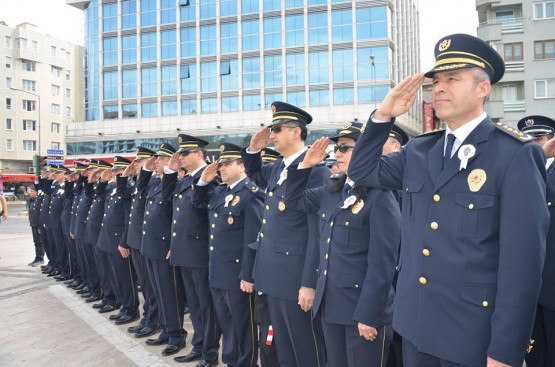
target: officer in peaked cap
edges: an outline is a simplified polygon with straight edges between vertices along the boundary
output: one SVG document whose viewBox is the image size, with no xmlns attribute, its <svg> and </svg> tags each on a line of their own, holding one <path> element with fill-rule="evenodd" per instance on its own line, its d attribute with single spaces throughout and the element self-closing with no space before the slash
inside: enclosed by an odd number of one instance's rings
<svg viewBox="0 0 555 367">
<path fill-rule="evenodd" d="M 62 229 L 62 212 L 64 201 L 65 185 L 65 179 L 64 174 L 67 168 L 63 166 L 51 166 L 51 169 L 53 181 L 51 187 L 51 199 L 48 214 L 48 229 L 49 243 L 53 244 L 55 264 L 58 266 L 60 273 L 53 278 L 59 281 L 71 279 L 71 268 L 69 262 L 69 254 L 67 250 L 66 241 Z"/>
<path fill-rule="evenodd" d="M 422 73 L 409 77 L 397 85 L 372 114 L 354 150 L 349 169 L 349 177 L 362 186 L 399 190 L 403 192 L 402 236 L 396 299 L 392 326 L 403 337 L 403 360 L 408 365 L 483 365 L 521 366 L 530 344 L 530 339 L 540 288 L 549 220 L 549 213 L 545 204 L 545 155 L 527 134 L 491 120 L 484 111 L 484 103 L 493 85 L 503 77 L 505 67 L 501 56 L 487 43 L 471 35 L 453 34 L 440 39 L 435 48 L 436 61 L 433 69 L 424 75 L 433 79 L 432 103 L 438 117 L 447 123 L 446 129 L 423 134 L 415 138 L 399 152 L 381 155 L 382 148 L 396 118 L 410 109 L 425 78 Z"/>
<path fill-rule="evenodd" d="M 280 153 L 270 148 L 263 148 L 261 151 L 261 155 L 263 163 L 266 164 L 271 164 L 275 162 L 280 156 Z"/>
<path fill-rule="evenodd" d="M 384 146 L 382 150 L 382 154 L 388 154 L 395 151 L 399 151 L 402 147 L 408 143 L 409 137 L 407 133 L 398 125 L 394 124 L 389 134 L 389 137 Z"/>
<path fill-rule="evenodd" d="M 549 366 L 555 362 L 555 215 L 551 213 L 550 225 L 546 245 L 546 254 L 543 272 L 541 288 L 536 313 L 536 317 L 531 339 L 535 340 L 529 353 L 526 357 L 526 365 L 532 367 Z M 555 134 L 555 120 L 545 116 L 537 115 L 532 115 L 525 117 L 518 121 L 517 126 L 519 130 L 532 136 L 535 143 L 543 147 Z M 546 163 L 547 181 L 546 201 L 550 214 L 555 201 L 555 166 L 553 158 L 549 158 Z"/>
<path fill-rule="evenodd" d="M 136 156 L 135 160 L 141 161 L 149 158 L 156 154 L 156 152 L 152 151 L 152 150 L 142 146 L 138 146 L 140 147 L 137 147 Z"/>
</svg>

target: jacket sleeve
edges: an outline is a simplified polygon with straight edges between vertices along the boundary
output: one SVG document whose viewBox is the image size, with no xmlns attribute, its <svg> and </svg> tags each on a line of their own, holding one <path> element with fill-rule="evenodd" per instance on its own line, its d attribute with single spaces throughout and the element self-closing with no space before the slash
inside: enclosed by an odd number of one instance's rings
<svg viewBox="0 0 555 367">
<path fill-rule="evenodd" d="M 214 193 L 214 189 L 210 184 L 202 186 L 198 186 L 196 181 L 194 187 L 192 198 L 192 206 L 199 209 L 207 209 L 210 200 L 213 193 Z"/>
<path fill-rule="evenodd" d="M 288 170 L 287 184 L 285 192 L 284 201 L 287 207 L 289 207 L 295 210 L 307 213 L 317 213 L 320 207 L 320 197 L 319 192 L 320 188 L 314 189 L 306 189 L 312 169 L 292 169 L 291 166 Z"/>
<path fill-rule="evenodd" d="M 245 166 L 245 170 L 249 179 L 253 181 L 257 186 L 263 190 L 267 188 L 271 175 L 273 165 L 263 165 L 260 152 L 258 153 L 250 153 L 246 152 L 246 149 L 242 149 L 242 158 Z"/>
<path fill-rule="evenodd" d="M 239 278 L 248 282 L 253 283 L 253 270 L 256 253 L 256 250 L 252 249 L 248 245 L 256 241 L 261 227 L 262 221 L 263 204 L 264 200 L 264 194 L 259 190 L 254 194 L 246 205 L 244 224 L 245 222 L 244 233 L 243 248 L 242 267 L 239 276 Z"/>
<path fill-rule="evenodd" d="M 127 243 L 127 240 L 129 228 L 129 220 L 131 209 L 131 198 L 130 196 L 128 197 L 122 197 L 123 202 L 124 216 L 124 230 L 120 240 L 120 243 L 118 245 L 128 249 L 130 248 Z"/>
<path fill-rule="evenodd" d="M 171 202 L 172 198 L 173 192 L 177 183 L 177 172 L 173 172 L 175 173 L 168 174 L 164 174 L 162 178 L 162 190 L 161 197 L 165 199 L 169 199 Z"/>
<path fill-rule="evenodd" d="M 147 171 L 143 169 L 142 168 L 140 174 L 136 183 L 136 188 L 139 195 L 144 195 L 147 189 L 148 189 L 149 183 L 153 173 L 152 171 Z"/>
<path fill-rule="evenodd" d="M 97 187 L 96 185 L 95 195 L 98 197 L 102 197 L 100 196 L 104 195 L 105 191 L 106 188 L 108 183 L 106 182 L 98 182 Z"/>
<path fill-rule="evenodd" d="M 116 191 L 118 195 L 122 197 L 124 199 L 130 199 L 132 195 L 133 190 L 133 186 L 129 185 L 129 177 L 123 177 L 120 173 L 116 178 L 117 187 Z"/>
</svg>

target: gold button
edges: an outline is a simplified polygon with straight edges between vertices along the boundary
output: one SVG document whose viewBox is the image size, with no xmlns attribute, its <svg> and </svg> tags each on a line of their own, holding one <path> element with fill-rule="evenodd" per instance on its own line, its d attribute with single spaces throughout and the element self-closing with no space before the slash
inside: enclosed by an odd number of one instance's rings
<svg viewBox="0 0 555 367">
<path fill-rule="evenodd" d="M 430 251 L 427 249 L 423 249 L 422 252 L 423 255 L 426 256 L 430 256 Z"/>
<path fill-rule="evenodd" d="M 179 196 L 180 200 L 182 197 L 181 193 Z"/>
<path fill-rule="evenodd" d="M 173 232 L 172 235 L 174 238 L 176 236 L 176 232 Z"/>
<path fill-rule="evenodd" d="M 173 220 L 173 222 L 175 225 L 177 221 L 175 220 Z"/>
<path fill-rule="evenodd" d="M 547 204 L 549 207 L 553 205 L 551 204 L 553 203 L 549 202 Z"/>
<path fill-rule="evenodd" d="M 210 251 L 214 251 L 214 247 L 212 245 L 210 248 Z"/>
<path fill-rule="evenodd" d="M 215 228 L 215 224 L 212 224 L 212 228 Z"/>
<path fill-rule="evenodd" d="M 214 235 L 210 235 L 210 239 L 213 239 L 214 237 Z"/>
<path fill-rule="evenodd" d="M 325 277 L 327 274 L 327 268 L 324 272 Z"/>
<path fill-rule="evenodd" d="M 330 227 L 333 227 L 334 222 L 332 222 L 334 221 L 330 222 Z"/>
<path fill-rule="evenodd" d="M 430 224 L 430 228 L 433 230 L 437 230 L 438 228 L 439 227 L 437 222 L 433 222 Z"/>
<path fill-rule="evenodd" d="M 176 207 L 176 211 L 180 211 L 180 208 L 178 207 Z"/>
<path fill-rule="evenodd" d="M 434 194 L 433 197 L 433 201 L 435 202 L 439 202 L 441 199 L 440 195 L 436 194 Z"/>
<path fill-rule="evenodd" d="M 331 238 L 328 238 L 327 241 L 328 245 L 331 241 Z"/>
<path fill-rule="evenodd" d="M 215 212 L 214 217 L 217 218 L 218 216 L 217 212 L 216 214 Z"/>
<path fill-rule="evenodd" d="M 357 284 L 355 284 L 355 288 L 359 288 L 359 285 Z"/>
<path fill-rule="evenodd" d="M 269 192 L 268 196 L 269 194 L 269 197 L 273 197 L 273 192 Z"/>
<path fill-rule="evenodd" d="M 264 236 L 264 234 L 262 233 L 260 233 L 260 237 L 263 238 Z"/>
<path fill-rule="evenodd" d="M 474 207 L 474 203 L 473 205 L 472 203 L 468 205 L 468 209 L 472 210 Z"/>
<path fill-rule="evenodd" d="M 238 263 L 241 261 L 238 259 L 235 260 L 237 264 Z"/>
<path fill-rule="evenodd" d="M 289 253 L 287 250 L 285 253 L 288 257 Z"/>
<path fill-rule="evenodd" d="M 327 255 L 329 254 L 325 254 L 325 259 L 327 260 L 329 256 Z"/>
<path fill-rule="evenodd" d="M 265 218 L 264 218 L 262 222 L 264 224 L 268 223 L 267 222 Z"/>
<path fill-rule="evenodd" d="M 483 301 L 482 304 L 483 307 L 488 307 L 489 305 L 488 301 Z"/>
<path fill-rule="evenodd" d="M 427 284 L 427 279 L 424 277 L 420 277 L 419 280 L 420 284 L 424 285 Z"/>
</svg>

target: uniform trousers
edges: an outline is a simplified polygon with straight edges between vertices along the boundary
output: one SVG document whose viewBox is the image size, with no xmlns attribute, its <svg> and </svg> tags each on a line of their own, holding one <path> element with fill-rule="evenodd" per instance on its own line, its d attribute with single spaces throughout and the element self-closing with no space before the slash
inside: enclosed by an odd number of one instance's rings
<svg viewBox="0 0 555 367">
<path fill-rule="evenodd" d="M 322 327 L 318 314 L 312 319 L 312 312 L 304 312 L 300 307 L 297 302 L 266 295 L 270 317 L 273 329 L 279 363 L 281 367 L 303 367 L 308 366 L 321 367 L 325 367 L 325 356 L 324 343 L 322 331 Z"/>
<path fill-rule="evenodd" d="M 125 315 L 128 315 L 133 317 L 139 313 L 138 309 L 139 303 L 136 279 L 131 261 L 131 258 L 123 258 L 119 252 L 115 253 L 107 253 L 110 265 L 110 267 L 116 299 L 122 304 L 122 308 L 120 312 Z"/>
<path fill-rule="evenodd" d="M 103 293 L 103 299 L 102 303 L 106 305 L 115 305 L 120 300 L 117 300 L 115 292 L 111 266 L 108 253 L 102 250 L 96 246 L 94 246 L 95 256 L 97 267 L 99 273 L 100 283 Z"/>
<path fill-rule="evenodd" d="M 159 320 L 162 331 L 159 337 L 162 339 L 168 340 L 168 344 L 173 345 L 180 345 L 187 335 L 187 333 L 183 328 L 183 310 L 184 294 L 183 285 L 179 276 L 179 270 L 170 264 L 168 260 L 156 260 L 147 258 L 147 263 L 149 274 L 158 302 Z"/>
<path fill-rule="evenodd" d="M 233 367 L 252 367 L 257 366 L 258 354 L 258 340 L 257 329 L 254 321 L 253 308 L 254 296 L 243 292 L 239 290 L 233 291 L 216 288 L 212 288 L 211 291 L 218 322 L 221 328 L 222 334 L 222 359 L 223 363 Z"/>
<path fill-rule="evenodd" d="M 159 324 L 158 307 L 157 300 L 147 268 L 147 261 L 145 257 L 141 255 L 140 250 L 132 248 L 130 250 L 133 265 L 137 279 L 140 285 L 144 300 L 143 307 L 143 316 L 139 324 L 144 327 L 157 328 Z"/>
<path fill-rule="evenodd" d="M 408 339 L 403 338 L 402 343 L 403 365 L 406 367 L 479 367 L 477 366 L 473 366 L 460 364 L 444 360 L 425 353 L 419 352 L 415 346 L 407 340 Z M 439 334 L 438 337 L 442 337 Z"/>
<path fill-rule="evenodd" d="M 199 268 L 179 267 L 181 273 L 194 331 L 194 335 L 191 342 L 193 347 L 193 351 L 202 353 L 202 359 L 211 361 L 217 358 L 218 354 L 221 331 L 216 316 L 208 279 L 208 268 Z"/>
<path fill-rule="evenodd" d="M 254 318 L 259 330 L 259 342 L 261 362 L 261 367 L 279 367 L 279 364 L 275 344 L 275 340 L 268 341 L 268 334 L 271 324 L 266 297 L 265 294 L 255 291 L 254 304 Z"/>
<path fill-rule="evenodd" d="M 31 228 L 32 230 L 33 240 L 35 248 L 35 261 L 43 261 L 45 252 L 44 250 L 44 246 L 40 232 L 41 230 L 39 226 L 32 226 Z"/>
<path fill-rule="evenodd" d="M 53 255 L 49 239 L 48 232 L 45 226 L 43 225 L 39 225 L 41 239 L 43 244 L 43 246 L 45 253 L 48 258 L 48 265 L 52 266 L 53 267 L 54 266 L 54 262 Z"/>
<path fill-rule="evenodd" d="M 555 367 L 555 311 L 538 304 L 534 326 L 531 339 L 534 340 L 533 346 L 529 354 L 527 354 L 525 359 L 527 367 Z"/>
<path fill-rule="evenodd" d="M 68 261 L 70 268 L 71 277 L 78 282 L 82 282 L 82 271 L 78 263 L 78 258 L 76 245 L 75 240 L 68 235 L 64 235 L 66 243 L 66 247 L 68 251 Z"/>
<path fill-rule="evenodd" d="M 56 260 L 55 264 L 57 264 L 61 274 L 65 276 L 70 276 L 69 256 L 67 250 L 65 238 L 60 228 L 58 229 L 49 229 L 49 234 L 51 239 L 54 244 L 54 257 Z"/>
<path fill-rule="evenodd" d="M 76 258 L 81 274 L 82 280 L 85 284 L 85 285 L 89 286 L 89 278 L 88 271 L 85 259 L 85 255 L 84 244 L 82 240 L 76 237 L 74 241 L 75 241 L 76 254 Z"/>
<path fill-rule="evenodd" d="M 374 341 L 370 341 L 359 335 L 358 325 L 341 325 L 322 321 L 325 342 L 327 362 L 327 367 L 382 367 L 385 363 L 389 346 L 393 337 L 393 331 L 391 325 L 382 326 L 378 329 L 378 336 Z"/>
</svg>

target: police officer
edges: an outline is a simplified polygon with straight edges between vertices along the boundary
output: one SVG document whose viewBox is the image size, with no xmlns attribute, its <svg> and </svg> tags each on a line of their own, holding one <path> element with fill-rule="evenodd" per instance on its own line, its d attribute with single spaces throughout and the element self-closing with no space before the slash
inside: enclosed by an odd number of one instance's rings
<svg viewBox="0 0 555 367">
<path fill-rule="evenodd" d="M 144 217 L 143 239 L 141 249 L 142 254 L 147 258 L 148 269 L 158 301 L 159 319 L 162 331 L 156 339 L 149 339 L 145 342 L 149 345 L 162 345 L 167 344 L 166 348 L 162 351 L 162 355 L 173 355 L 184 347 L 187 334 L 183 327 L 183 305 L 184 291 L 178 269 L 170 264 L 169 258 L 172 218 L 172 192 L 178 175 L 169 175 L 163 183 L 161 178 L 164 174 L 164 169 L 170 158 L 177 150 L 168 143 L 163 143 L 156 154 L 145 162 L 140 175 L 138 186 L 144 185 L 142 181 L 149 181 L 154 169 L 158 177 L 149 183 L 146 193 L 147 196 Z"/>
<path fill-rule="evenodd" d="M 37 195 L 38 189 L 38 183 L 29 191 L 29 204 L 28 211 L 29 223 L 31 227 L 32 231 L 33 240 L 35 248 L 35 256 L 34 260 L 27 265 L 35 267 L 44 263 L 44 246 L 41 237 L 40 233 L 41 229 L 39 225 L 40 209 L 40 202 L 41 198 Z"/>
<path fill-rule="evenodd" d="M 332 138 L 322 138 L 316 141 L 308 151 L 298 169 L 289 169 L 285 205 L 310 213 L 318 213 L 320 220 L 320 261 L 314 306 L 314 312 L 321 315 L 326 345 L 327 366 L 332 367 L 381 366 L 386 358 L 392 335 L 393 288 L 392 284 L 398 253 L 400 238 L 400 210 L 392 192 L 366 188 L 354 184 L 346 175 L 353 148 L 363 125 L 357 121 L 346 125 Z M 332 184 L 304 191 L 311 169 L 327 156 L 326 150 L 330 140 L 336 143 L 334 150 L 341 175 L 333 175 Z"/>
<path fill-rule="evenodd" d="M 280 153 L 273 149 L 267 147 L 260 150 L 262 151 L 260 152 L 261 156 L 262 162 L 267 165 L 275 163 L 280 156 L 281 156 Z"/>
<path fill-rule="evenodd" d="M 266 295 L 280 365 L 295 366 L 324 366 L 323 339 L 319 320 L 313 320 L 311 310 L 313 302 L 317 276 L 318 256 L 318 218 L 314 215 L 310 215 L 288 208 L 283 201 L 287 182 L 287 173 L 289 165 L 297 165 L 304 157 L 306 151 L 305 142 L 307 135 L 306 125 L 312 121 L 311 115 L 299 108 L 283 102 L 273 102 L 272 107 L 273 118 L 270 128 L 264 128 L 252 137 L 249 147 L 243 156 L 247 174 L 258 186 L 266 190 L 265 207 L 253 275 L 256 290 L 262 292 Z M 271 143 L 284 156 L 275 162 L 273 166 L 263 166 L 259 151 Z M 329 177 L 329 171 L 324 165 L 312 169 L 309 187 L 317 187 L 326 183 Z"/>
<path fill-rule="evenodd" d="M 84 255 L 81 242 L 76 240 L 75 236 L 75 232 L 77 213 L 81 197 L 87 177 L 81 174 L 89 166 L 89 161 L 78 159 L 74 161 L 74 167 L 75 171 L 72 175 L 72 180 L 75 180 L 75 176 L 77 177 L 73 191 L 73 200 L 71 206 L 71 212 L 69 228 L 69 239 L 73 245 L 75 250 L 74 251 L 75 261 L 79 270 L 79 279 L 76 279 L 73 283 L 69 283 L 68 287 L 75 290 L 82 290 L 86 285 L 86 269 Z"/>
<path fill-rule="evenodd" d="M 357 184 L 379 188 L 403 189 L 402 238 L 393 326 L 403 338 L 403 364 L 409 367 L 422 365 L 521 366 L 528 346 L 540 287 L 549 215 L 545 202 L 545 157 L 539 146 L 532 144 L 529 136 L 519 131 L 491 121 L 482 108 L 493 84 L 504 75 L 504 63 L 499 54 L 486 42 L 466 34 L 454 34 L 442 38 L 436 45 L 436 62 L 434 68 L 424 75 L 433 79 L 432 102 L 438 117 L 447 123 L 447 130 L 424 134 L 415 138 L 400 152 L 381 156 L 382 146 L 387 139 L 394 120 L 412 106 L 424 77 L 421 73 L 408 78 L 391 90 L 377 110 L 372 113 L 363 133 L 357 142 L 349 169 L 349 176 Z"/>
<path fill-rule="evenodd" d="M 216 317 L 208 279 L 208 216 L 207 209 L 194 207 L 192 201 L 194 184 L 200 177 L 206 166 L 206 148 L 208 142 L 186 134 L 180 134 L 178 138 L 180 150 L 169 161 L 163 181 L 173 185 L 173 212 L 171 250 L 170 263 L 179 269 L 184 285 L 194 331 L 192 342 L 193 349 L 187 355 L 175 358 L 179 362 L 188 362 L 199 360 L 197 366 L 206 367 L 213 366 L 218 363 L 218 351 L 221 332 Z M 177 181 L 175 177 L 179 168 L 185 168 L 189 174 L 181 180 Z M 208 189 L 210 194 L 217 183 L 212 182 Z"/>
<path fill-rule="evenodd" d="M 210 235 L 209 282 L 218 320 L 222 330 L 223 340 L 222 361 L 228 365 L 235 366 L 257 366 L 258 354 L 257 341 L 257 330 L 253 320 L 253 286 L 252 271 L 255 253 L 248 245 L 256 241 L 261 222 L 264 195 L 262 191 L 247 178 L 241 156 L 241 147 L 231 143 L 223 143 L 220 147 L 220 159 L 205 169 L 193 191 L 193 206 L 209 209 Z M 215 180 L 218 169 L 224 184 L 219 186 L 209 196 L 209 184 Z"/>
<path fill-rule="evenodd" d="M 51 195 L 50 197 L 52 180 L 50 180 L 51 173 L 49 171 L 51 167 L 45 164 L 41 172 L 41 176 L 39 179 L 39 195 L 41 199 L 39 221 L 39 226 L 41 229 L 41 235 L 45 250 L 46 255 L 49 260 L 47 265 L 41 271 L 48 276 L 54 276 L 59 274 L 54 264 L 55 261 L 52 247 L 48 239 L 47 227 L 48 221 L 48 213 L 50 205 Z"/>
<path fill-rule="evenodd" d="M 117 176 L 118 191 L 130 190 L 132 200 L 128 223 L 127 239 L 122 244 L 123 249 L 129 249 L 133 266 L 139 282 L 144 301 L 143 306 L 143 316 L 138 325 L 132 326 L 127 329 L 129 333 L 134 333 L 136 338 L 141 338 L 149 336 L 159 331 L 158 303 L 147 268 L 146 259 L 141 253 L 141 247 L 143 226 L 144 212 L 146 201 L 146 191 L 149 181 L 138 180 L 141 173 L 141 169 L 147 159 L 155 155 L 155 152 L 140 145 L 137 149 L 136 158 L 124 171 L 121 176 Z M 150 180 L 154 180 L 150 175 Z M 141 181 L 141 185 L 137 184 Z"/>
<path fill-rule="evenodd" d="M 70 289 L 82 283 L 82 279 L 81 270 L 78 265 L 75 241 L 70 237 L 70 229 L 73 203 L 75 194 L 75 187 L 77 179 L 77 175 L 75 171 L 68 169 L 65 173 L 65 181 L 64 200 L 62 208 L 62 215 L 61 220 L 62 232 L 64 236 L 66 248 L 68 256 L 68 262 L 70 270 L 70 274 L 69 279 L 64 282 Z"/>
<path fill-rule="evenodd" d="M 543 272 L 541 289 L 537 307 L 535 321 L 531 339 L 534 340 L 529 353 L 526 357 L 526 366 L 533 367 L 555 366 L 555 216 L 552 212 L 552 208 L 555 201 L 555 166 L 553 157 L 547 159 L 545 166 L 547 171 L 547 205 L 551 215 L 549 231 L 546 244 L 546 254 Z M 517 126 L 519 130 L 532 136 L 534 142 L 542 147 L 555 136 L 555 120 L 545 116 L 537 115 L 532 115 L 525 117 L 518 121 Z"/>
<path fill-rule="evenodd" d="M 60 274 L 53 277 L 58 281 L 66 280 L 71 277 L 68 252 L 67 250 L 65 237 L 62 231 L 62 211 L 65 198 L 65 173 L 67 169 L 63 166 L 52 166 L 54 182 L 53 180 L 51 191 L 51 200 L 49 210 L 48 233 L 49 237 L 49 241 L 55 245 L 54 255 Z"/>
</svg>

